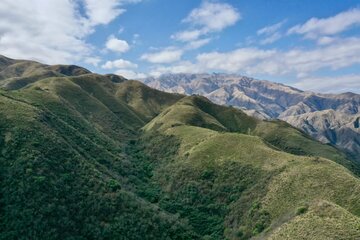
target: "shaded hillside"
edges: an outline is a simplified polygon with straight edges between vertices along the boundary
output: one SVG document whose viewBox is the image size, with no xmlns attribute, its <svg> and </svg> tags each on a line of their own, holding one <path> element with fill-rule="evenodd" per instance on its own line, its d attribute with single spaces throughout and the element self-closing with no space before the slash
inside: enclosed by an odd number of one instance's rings
<svg viewBox="0 0 360 240">
<path fill-rule="evenodd" d="M 176 95 L 155 90 L 135 81 L 130 81 L 115 75 L 100 75 L 70 66 L 49 66 L 25 61 L 2 59 L 4 65 L 24 62 L 31 68 L 36 65 L 36 73 L 52 69 L 56 76 L 43 76 L 27 74 L 34 70 L 22 69 L 32 81 L 15 89 L 8 88 L 3 84 L 0 95 L 0 239 L 247 239 L 251 238 L 286 239 L 317 239 L 325 234 L 330 238 L 356 239 L 360 237 L 359 219 L 360 213 L 360 185 L 358 165 L 348 160 L 342 152 L 330 146 L 319 143 L 300 131 L 281 121 L 262 121 L 248 116 L 240 110 L 214 104 L 204 97 Z M 14 79 L 9 75 L 1 81 L 10 83 Z"/>
</svg>

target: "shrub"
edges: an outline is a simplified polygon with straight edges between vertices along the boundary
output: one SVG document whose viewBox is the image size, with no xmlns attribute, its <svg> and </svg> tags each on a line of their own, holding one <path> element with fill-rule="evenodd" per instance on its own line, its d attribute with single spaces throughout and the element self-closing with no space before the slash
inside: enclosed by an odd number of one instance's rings
<svg viewBox="0 0 360 240">
<path fill-rule="evenodd" d="M 296 215 L 300 215 L 306 213 L 308 209 L 308 206 L 303 206 L 299 207 L 296 211 Z"/>
</svg>

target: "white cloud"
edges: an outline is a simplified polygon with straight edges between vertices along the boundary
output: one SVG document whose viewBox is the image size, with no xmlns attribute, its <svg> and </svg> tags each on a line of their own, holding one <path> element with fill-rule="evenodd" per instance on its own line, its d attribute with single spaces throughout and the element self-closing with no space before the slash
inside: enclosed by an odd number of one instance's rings
<svg viewBox="0 0 360 240">
<path fill-rule="evenodd" d="M 225 28 L 234 25 L 241 17 L 239 12 L 232 6 L 228 4 L 207 1 L 203 1 L 200 7 L 193 9 L 186 18 L 181 21 L 189 24 L 190 28 L 176 33 L 170 36 L 172 39 L 184 42 L 187 44 L 178 49 L 170 48 L 154 53 L 147 53 L 142 55 L 141 59 L 154 63 L 172 63 L 181 60 L 181 57 L 185 51 L 187 51 L 199 48 L 207 44 L 211 41 L 212 37 L 203 37 L 207 34 L 221 31 Z"/>
<path fill-rule="evenodd" d="M 259 48 L 239 48 L 232 51 L 224 52 L 210 52 L 199 54 L 194 62 L 180 62 L 167 67 L 161 66 L 157 66 L 152 72 L 166 72 L 202 72 L 217 71 L 233 73 L 240 73 L 252 76 L 257 75 L 267 75 L 271 76 L 292 75 L 301 78 L 308 76 L 318 70 L 323 69 L 337 70 L 346 67 L 353 66 L 360 63 L 360 38 L 348 38 L 339 40 L 327 45 L 317 47 L 309 50 L 299 49 L 295 48 L 288 51 L 283 51 L 275 49 L 271 49 L 267 50 Z"/>
<path fill-rule="evenodd" d="M 323 37 L 318 38 L 317 43 L 320 45 L 325 45 L 335 42 L 337 39 L 338 38 L 325 36 Z"/>
<path fill-rule="evenodd" d="M 269 35 L 274 33 L 278 31 L 286 22 L 286 20 L 284 20 L 282 21 L 277 23 L 273 25 L 270 25 L 258 30 L 257 33 L 259 35 Z"/>
<path fill-rule="evenodd" d="M 193 10 L 191 12 L 183 21 L 199 27 L 207 29 L 209 31 L 220 31 L 227 27 L 232 25 L 236 23 L 240 18 L 240 14 L 235 8 L 228 4 L 224 3 L 216 3 L 205 1 L 200 7 Z"/>
<path fill-rule="evenodd" d="M 254 48 L 241 48 L 233 51 L 222 53 L 218 52 L 202 53 L 197 56 L 197 63 L 204 69 L 211 70 L 211 69 L 215 70 L 219 70 L 229 72 L 237 72 L 241 70 L 245 70 L 251 66 L 256 65 L 260 61 L 264 59 L 268 59 L 276 54 L 276 50 L 265 50 Z"/>
<path fill-rule="evenodd" d="M 288 70 L 286 71 L 293 71 L 299 73 L 307 73 L 315 71 L 321 69 L 325 68 L 329 68 L 335 70 L 350 66 L 356 64 L 360 64 L 360 38 L 347 38 L 333 43 L 310 50 L 299 50 L 295 49 L 284 53 L 279 56 L 283 60 L 278 60 L 280 64 L 285 64 L 282 66 Z"/>
<path fill-rule="evenodd" d="M 260 41 L 260 44 L 263 45 L 270 44 L 280 39 L 283 36 L 280 33 L 276 32 L 271 35 Z"/>
<path fill-rule="evenodd" d="M 103 65 L 102 66 L 103 69 L 109 69 L 122 68 L 120 69 L 129 68 L 136 68 L 138 67 L 137 64 L 131 62 L 123 59 L 119 59 L 112 61 L 108 61 Z"/>
<path fill-rule="evenodd" d="M 136 33 L 134 35 L 133 33 L 132 44 L 132 45 L 136 45 L 140 43 L 141 42 L 140 38 L 140 34 Z"/>
<path fill-rule="evenodd" d="M 84 59 L 84 62 L 88 64 L 90 64 L 96 67 L 98 66 L 98 65 L 101 61 L 102 60 L 98 57 L 88 57 Z"/>
<path fill-rule="evenodd" d="M 194 64 L 188 61 L 184 61 L 182 62 L 175 64 L 177 65 L 167 66 L 157 66 L 153 68 L 149 75 L 156 77 L 166 73 L 198 73 L 202 71 L 202 70 L 199 65 Z"/>
<path fill-rule="evenodd" d="M 202 30 L 195 29 L 197 30 L 188 30 L 176 33 L 171 36 L 172 39 L 176 39 L 177 40 L 186 42 L 189 41 L 195 40 L 199 38 L 202 34 L 204 34 Z"/>
<path fill-rule="evenodd" d="M 118 34 L 122 34 L 125 30 L 125 28 L 124 27 L 120 27 L 118 31 Z"/>
<path fill-rule="evenodd" d="M 147 77 L 147 75 L 143 73 L 136 72 L 132 70 L 124 69 L 120 69 L 115 72 L 118 75 L 120 75 L 128 79 L 138 79 Z"/>
<path fill-rule="evenodd" d="M 166 48 L 156 52 L 143 54 L 140 59 L 145 60 L 151 63 L 163 64 L 176 62 L 181 60 L 182 55 L 187 51 L 197 49 L 207 44 L 211 41 L 211 38 L 203 38 L 205 39 L 200 39 L 188 42 L 186 45 L 181 48 L 171 47 Z M 159 49 L 155 49 L 153 50 L 157 50 Z"/>
<path fill-rule="evenodd" d="M 183 50 L 179 49 L 173 49 L 169 48 L 158 52 L 152 53 L 147 53 L 142 55 L 140 59 L 145 60 L 152 63 L 171 63 L 180 60 L 183 53 Z"/>
<path fill-rule="evenodd" d="M 86 19 L 80 16 L 76 9 L 78 9 L 74 1 L 58 0 L 49 1 L 43 0 L 36 0 L 32 1 L 22 0 L 17 1 L 9 0 L 1 0 L 0 5 L 0 52 L 5 55 L 15 58 L 23 58 L 32 59 L 49 63 L 66 63 L 78 61 L 90 53 L 91 49 L 89 45 L 84 41 L 84 37 L 88 35 L 92 30 L 88 25 Z"/>
<path fill-rule="evenodd" d="M 347 75 L 331 77 L 314 77 L 302 79 L 294 84 L 293 86 L 301 89 L 320 92 L 338 93 L 345 92 L 351 92 L 360 93 L 360 74 L 350 74 L 352 75 Z"/>
<path fill-rule="evenodd" d="M 98 62 L 94 56 L 94 47 L 86 42 L 86 37 L 95 31 L 96 24 L 107 24 L 122 12 L 119 7 L 127 3 L 136 2 L 138 1 L 124 0 L 113 1 L 107 0 L 103 1 L 83 0 L 34 0 L 30 1 L 26 0 L 2 0 L 0 3 L 0 53 L 13 58 L 31 59 L 50 64 L 63 63 L 77 63 L 83 61 L 87 63 L 94 64 Z M 82 5 L 84 5 L 86 14 L 80 11 Z M 102 5 L 96 6 L 97 2 Z"/>
<path fill-rule="evenodd" d="M 127 52 L 130 48 L 129 44 L 124 40 L 119 39 L 112 35 L 108 38 L 108 39 L 106 43 L 106 48 L 110 50 L 115 52 L 122 53 Z"/>
<path fill-rule="evenodd" d="M 104 69 L 116 69 L 115 74 L 117 74 L 129 79 L 135 79 L 144 78 L 147 76 L 143 73 L 137 72 L 132 69 L 136 69 L 138 66 L 137 64 L 133 63 L 130 61 L 122 59 L 118 59 L 113 61 L 108 61 L 104 64 L 101 67 Z"/>
<path fill-rule="evenodd" d="M 249 74 L 266 74 L 273 75 L 296 74 L 304 75 L 315 71 L 321 69 L 327 68 L 335 70 L 354 65 L 360 63 L 360 38 L 348 38 L 328 45 L 315 48 L 310 50 L 294 49 L 288 51 L 268 50 L 264 50 L 257 48 L 243 48 L 225 53 L 211 53 L 199 55 L 198 60 L 199 64 L 207 66 L 207 68 L 218 68 L 225 71 L 243 71 Z"/>
<path fill-rule="evenodd" d="M 293 27 L 288 30 L 288 34 L 302 34 L 306 36 L 304 37 L 311 38 L 316 38 L 320 36 L 337 34 L 346 30 L 356 25 L 360 25 L 360 8 L 355 8 L 338 14 L 332 17 L 319 19 L 317 18 L 312 18 L 303 24 L 297 25 Z"/>
<path fill-rule="evenodd" d="M 263 45 L 270 44 L 278 40 L 282 37 L 282 35 L 279 31 L 281 27 L 285 24 L 287 20 L 284 20 L 282 21 L 272 25 L 267 26 L 257 31 L 257 35 L 261 35 L 266 37 L 260 41 L 260 44 Z"/>
<path fill-rule="evenodd" d="M 296 47 L 288 50 L 272 49 L 265 49 L 258 47 L 241 47 L 231 51 L 223 52 L 214 51 L 198 54 L 194 61 L 182 61 L 169 65 L 160 65 L 154 66 L 151 70 L 150 75 L 157 76 L 166 73 L 190 73 L 213 72 L 241 73 L 250 76 L 284 76 L 299 79 L 295 86 L 302 89 L 326 92 L 342 92 L 347 91 L 360 92 L 360 75 L 349 75 L 337 77 L 310 77 L 320 70 L 325 70 L 331 73 L 343 68 L 356 66 L 360 66 L 360 37 L 354 37 L 343 38 L 335 37 L 323 37 L 318 39 L 318 44 L 309 49 Z M 277 32 L 270 34 L 270 37 Z"/>
<path fill-rule="evenodd" d="M 84 0 L 85 10 L 86 8 L 86 13 L 89 18 L 91 24 L 94 25 L 103 24 L 107 24 L 113 20 L 119 15 L 126 11 L 124 10 L 126 9 L 121 9 L 120 6 L 120 1 L 116 0 L 104 0 L 100 1 L 96 0 Z"/>
<path fill-rule="evenodd" d="M 241 19 L 241 16 L 237 9 L 230 5 L 226 3 L 219 3 L 206 1 L 201 4 L 200 8 L 194 8 L 190 13 L 183 21 L 185 23 L 189 23 L 192 28 L 187 30 L 176 33 L 171 36 L 174 39 L 181 41 L 192 41 L 197 39 L 203 35 L 213 32 L 220 32 L 225 28 L 234 25 L 237 21 Z"/>
<path fill-rule="evenodd" d="M 114 20 L 115 18 L 126 11 L 122 6 L 129 3 L 136 3 L 142 1 L 140 0 L 100 0 L 102 1 L 96 0 L 83 0 L 86 13 L 90 21 L 90 24 L 94 25 L 103 24 L 107 24 Z"/>
<path fill-rule="evenodd" d="M 187 50 L 197 49 L 207 44 L 211 41 L 211 38 L 205 38 L 203 39 L 195 40 L 188 43 L 185 47 L 186 51 Z"/>
</svg>

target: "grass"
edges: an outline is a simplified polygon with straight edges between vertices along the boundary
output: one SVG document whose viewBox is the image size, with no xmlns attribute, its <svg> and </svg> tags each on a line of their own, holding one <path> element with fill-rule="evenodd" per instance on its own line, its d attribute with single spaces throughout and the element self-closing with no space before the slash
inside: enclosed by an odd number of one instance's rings
<svg viewBox="0 0 360 240">
<path fill-rule="evenodd" d="M 127 154 L 125 147 L 131 138 L 131 134 L 121 120 L 114 117 L 106 107 L 66 79 L 53 79 L 20 91 L 2 92 L 0 107 L 1 116 L 0 123 L 0 166 L 1 170 L 0 177 L 0 211 L 1 215 L 0 226 L 0 239 L 112 239 L 116 238 L 137 239 L 189 239 L 197 237 L 187 224 L 177 216 L 166 212 L 135 194 L 136 190 L 141 182 L 145 181 L 141 171 L 142 167 L 132 164 L 133 156 Z M 73 90 L 78 99 L 70 97 Z M 85 105 L 80 105 L 80 100 L 86 100 Z M 113 123 L 117 123 L 117 128 L 111 129 Z M 48 90 L 36 90 L 37 86 Z"/>
<path fill-rule="evenodd" d="M 319 201 L 313 203 L 307 212 L 296 217 L 289 222 L 285 224 L 274 232 L 269 239 L 273 240 L 310 239 L 328 240 L 345 239 L 351 240 L 352 239 L 360 239 L 359 227 L 360 229 L 360 219 L 347 211 L 347 210 L 335 204 L 325 201 Z"/>
<path fill-rule="evenodd" d="M 330 159 L 340 164 L 345 166 L 351 170 L 358 175 L 360 175 L 360 168 L 358 163 L 353 159 L 348 159 L 345 153 L 344 153 L 332 146 L 318 142 L 299 130 L 282 121 L 264 121 L 259 123 L 256 127 L 251 133 L 252 134 L 259 136 L 265 140 L 268 143 L 278 149 L 286 152 L 298 155 L 309 156 L 318 156 Z"/>
<path fill-rule="evenodd" d="M 287 217 L 291 219 L 296 216 L 296 211 L 306 203 L 318 200 L 326 201 L 337 204 L 345 209 L 355 218 L 360 215 L 358 198 L 360 182 L 349 170 L 327 159 L 292 155 L 269 147 L 260 137 L 236 133 L 227 133 L 191 126 L 176 126 L 165 130 L 164 134 L 178 138 L 181 142 L 179 148 L 177 160 L 162 164 L 156 168 L 154 178 L 159 183 L 172 206 L 182 206 L 176 209 L 180 215 L 188 219 L 195 229 L 202 229 L 199 234 L 219 237 L 224 236 L 231 239 L 246 239 L 264 232 L 270 232 L 277 228 L 278 222 Z M 203 197 L 207 199 L 206 205 L 226 207 L 221 212 L 216 212 L 218 225 L 223 227 L 218 229 L 209 223 L 210 229 L 200 228 L 197 224 L 210 219 L 214 212 L 201 206 Z M 186 208 L 187 204 L 204 210 L 210 215 L 194 213 L 198 218 L 194 218 L 191 209 Z M 353 189 L 351 194 L 348 189 Z M 321 224 L 316 226 L 322 228 Z"/>
<path fill-rule="evenodd" d="M 172 105 L 179 100 L 185 96 L 178 94 L 172 94 L 159 91 L 151 88 L 137 81 L 133 81 L 129 80 L 121 83 L 117 86 L 116 93 L 116 97 L 127 103 L 130 106 L 140 115 L 142 115 L 145 120 L 149 121 L 160 113 L 166 108 Z"/>
<path fill-rule="evenodd" d="M 201 127 L 221 131 L 225 131 L 248 132 L 250 129 L 255 127 L 256 120 L 247 116 L 242 112 L 233 108 L 229 108 L 211 103 L 210 101 L 203 97 L 197 96 L 192 96 L 188 97 L 185 97 L 180 100 L 166 109 L 158 116 L 151 121 L 144 129 L 166 129 L 170 127 L 181 125 L 188 125 Z"/>
<path fill-rule="evenodd" d="M 213 104 L 204 97 L 175 95 L 151 89 L 135 81 L 126 81 L 115 76 L 100 76 L 74 66 L 48 66 L 37 63 L 16 61 L 0 58 L 2 83 L 14 81 L 8 77 L 31 78 L 22 85 L 14 82 L 17 90 L 0 90 L 0 239 L 218 239 L 357 239 L 360 234 L 359 218 L 360 214 L 360 181 L 356 174 L 358 165 L 348 160 L 344 154 L 331 146 L 321 144 L 283 122 L 263 122 L 247 116 L 239 110 Z M 53 71 L 57 76 L 36 75 L 40 72 Z"/>
</svg>

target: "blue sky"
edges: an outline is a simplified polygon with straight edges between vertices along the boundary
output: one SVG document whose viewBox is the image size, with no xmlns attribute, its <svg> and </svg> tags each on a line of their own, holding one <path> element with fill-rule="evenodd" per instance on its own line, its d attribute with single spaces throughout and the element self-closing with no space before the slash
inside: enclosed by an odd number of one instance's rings
<svg viewBox="0 0 360 240">
<path fill-rule="evenodd" d="M 77 64 L 99 73 L 116 73 L 129 78 L 156 76 L 166 73 L 193 72 L 215 72 L 236 73 L 260 79 L 265 79 L 290 85 L 306 90 L 325 92 L 341 92 L 350 91 L 360 93 L 360 2 L 353 0 L 251 0 L 120 0 L 3 0 L 0 4 L 0 54 L 15 58 L 23 58 L 36 60 L 50 64 Z"/>
</svg>

